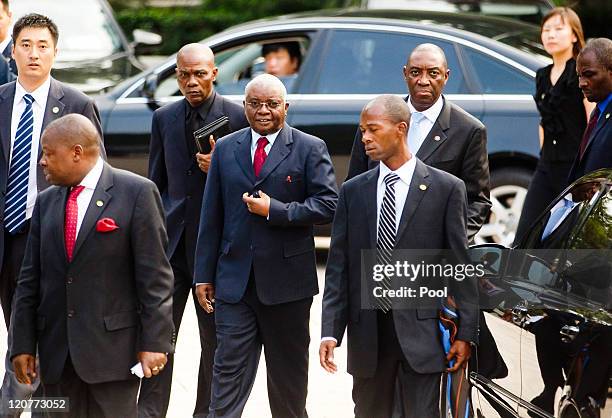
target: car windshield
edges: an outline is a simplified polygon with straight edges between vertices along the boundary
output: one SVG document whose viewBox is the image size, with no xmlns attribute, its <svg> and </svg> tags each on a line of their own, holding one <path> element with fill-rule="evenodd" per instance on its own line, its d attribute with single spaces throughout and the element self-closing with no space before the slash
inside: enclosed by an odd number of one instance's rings
<svg viewBox="0 0 612 418">
<path fill-rule="evenodd" d="M 9 6 L 13 14 L 13 21 L 28 13 L 35 12 L 48 16 L 55 22 L 59 29 L 58 55 L 56 61 L 59 65 L 63 61 L 79 61 L 100 59 L 122 51 L 121 37 L 117 34 L 112 21 L 98 0 L 63 0 L 43 1 L 13 0 Z"/>
</svg>

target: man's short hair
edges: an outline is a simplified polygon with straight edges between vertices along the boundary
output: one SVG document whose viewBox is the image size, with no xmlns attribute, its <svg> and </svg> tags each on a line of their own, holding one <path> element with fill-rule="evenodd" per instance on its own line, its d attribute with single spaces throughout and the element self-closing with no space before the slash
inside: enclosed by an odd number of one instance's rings
<svg viewBox="0 0 612 418">
<path fill-rule="evenodd" d="M 15 43 L 19 35 L 22 30 L 28 28 L 47 28 L 51 34 L 54 41 L 54 45 L 56 46 L 59 38 L 59 32 L 57 27 L 55 23 L 49 18 L 43 15 L 35 13 L 30 13 L 18 19 L 15 23 L 13 28 L 12 37 Z"/>
<path fill-rule="evenodd" d="M 410 111 L 406 102 L 399 96 L 391 94 L 384 94 L 376 97 L 366 104 L 363 111 L 367 110 L 376 104 L 382 104 L 385 112 L 385 116 L 389 118 L 394 123 L 399 123 L 404 122 L 409 126 L 410 116 Z"/>
<path fill-rule="evenodd" d="M 8 0 L 1 0 L 2 5 L 5 12 L 8 12 L 9 10 L 9 4 Z"/>
<path fill-rule="evenodd" d="M 247 83 L 245 87 L 245 98 L 247 95 L 251 88 L 255 86 L 262 86 L 266 88 L 274 88 L 278 89 L 281 95 L 282 101 L 286 102 L 287 91 L 285 86 L 279 78 L 273 75 L 265 73 L 257 76 Z"/>
<path fill-rule="evenodd" d="M 598 62 L 605 68 L 610 71 L 612 71 L 612 40 L 605 38 L 595 38 L 589 40 L 585 46 L 579 54 L 579 57 L 584 56 L 586 53 L 591 52 L 594 54 Z"/>
<path fill-rule="evenodd" d="M 283 49 L 287 50 L 288 53 L 291 59 L 297 59 L 297 66 L 299 70 L 301 64 L 302 56 L 300 48 L 300 44 L 296 41 L 286 41 L 288 42 L 283 42 L 264 44 L 262 47 L 262 56 L 266 56 L 268 54 L 272 52 L 276 52 Z"/>
</svg>

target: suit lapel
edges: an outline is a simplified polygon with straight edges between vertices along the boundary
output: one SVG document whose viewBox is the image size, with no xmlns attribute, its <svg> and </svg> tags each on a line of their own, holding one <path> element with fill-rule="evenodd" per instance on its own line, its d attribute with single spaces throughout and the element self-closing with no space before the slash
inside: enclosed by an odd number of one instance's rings
<svg viewBox="0 0 612 418">
<path fill-rule="evenodd" d="M 415 156 L 422 161 L 426 161 L 436 150 L 441 144 L 445 142 L 448 138 L 446 133 L 450 126 L 450 106 L 443 97 L 443 106 L 439 116 Z"/>
<path fill-rule="evenodd" d="M 426 165 L 417 159 L 414 173 L 411 182 L 402 213 L 398 230 L 396 236 L 396 243 L 400 242 L 401 237 L 405 231 L 408 224 L 412 219 L 417 209 L 425 194 L 429 190 L 430 182 L 428 178 L 429 174 Z"/>
<path fill-rule="evenodd" d="M 251 183 L 255 183 L 255 178 L 251 156 L 251 131 L 252 130 L 248 129 L 241 138 L 238 139 L 234 150 L 234 154 L 238 164 Z"/>
<path fill-rule="evenodd" d="M 585 151 L 586 156 L 586 151 L 594 142 L 594 140 L 598 134 L 604 127 L 608 123 L 610 118 L 612 117 L 611 112 L 612 114 L 612 103 L 611 101 L 600 115 L 596 126 L 590 138 Z"/>
<path fill-rule="evenodd" d="M 259 179 L 256 182 L 255 187 L 262 183 L 274 170 L 290 153 L 293 140 L 291 128 L 286 124 L 285 124 L 273 144 L 261 170 Z"/>
<path fill-rule="evenodd" d="M 113 175 L 111 167 L 105 163 L 102 173 L 87 209 L 77 237 L 73 254 L 73 260 L 77 255 L 79 250 L 103 212 L 106 208 L 111 200 L 112 196 L 108 191 L 113 185 Z M 97 204 L 98 200 L 102 202 L 102 205 Z"/>
<path fill-rule="evenodd" d="M 15 82 L 11 87 L 6 89 L 0 99 L 0 117 L 2 118 L 3 122 L 0 127 L 0 140 L 4 157 L 8 164 L 10 153 L 12 112 L 16 86 Z"/>
<path fill-rule="evenodd" d="M 64 96 L 63 90 L 61 84 L 52 78 L 50 79 L 50 87 L 46 105 L 43 120 L 41 131 L 41 137 L 44 130 L 51 122 L 63 116 L 65 105 L 61 100 Z M 38 152 L 38 159 L 40 160 L 42 153 L 42 147 L 39 145 Z"/>
<path fill-rule="evenodd" d="M 184 99 L 178 103 L 177 111 L 173 113 L 173 118 L 171 122 L 168 126 L 175 132 L 170 135 L 165 135 L 166 138 L 170 138 L 170 147 L 175 149 L 175 154 L 185 161 L 188 165 L 195 161 L 194 157 L 190 155 L 186 142 L 186 134 L 185 130 L 186 126 L 186 105 L 187 107 L 186 99 Z"/>
<path fill-rule="evenodd" d="M 365 201 L 366 217 L 369 220 L 370 248 L 375 249 L 377 244 L 377 199 L 377 190 L 379 174 L 379 166 L 374 169 L 369 171 L 366 177 L 365 183 L 363 186 L 363 191 L 362 195 Z"/>
</svg>

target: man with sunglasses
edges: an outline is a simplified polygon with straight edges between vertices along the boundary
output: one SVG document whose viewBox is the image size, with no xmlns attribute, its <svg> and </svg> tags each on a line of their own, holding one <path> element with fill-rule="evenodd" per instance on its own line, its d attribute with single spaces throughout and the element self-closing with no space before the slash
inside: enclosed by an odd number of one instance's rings
<svg viewBox="0 0 612 418">
<path fill-rule="evenodd" d="M 169 239 L 168 254 L 174 274 L 173 313 L 174 324 L 177 334 L 193 281 L 194 257 L 204 187 L 214 144 L 211 139 L 211 151 L 205 154 L 197 152 L 193 132 L 223 116 L 229 117 L 229 132 L 248 126 L 242 107 L 216 93 L 213 86 L 218 70 L 215 65 L 213 52 L 205 45 L 195 43 L 186 45 L 178 51 L 176 73 L 178 86 L 185 99 L 161 107 L 153 115 L 149 165 L 149 177 L 157 185 L 164 205 Z M 216 344 L 214 316 L 206 312 L 195 302 L 202 351 L 200 360 L 197 397 L 193 417 L 205 417 L 208 412 L 213 359 Z M 139 401 L 139 417 L 153 418 L 165 416 L 168 408 L 172 378 L 173 354 L 170 354 L 165 369 L 157 378 L 143 381 Z"/>
<path fill-rule="evenodd" d="M 337 202 L 337 189 L 333 167 L 324 141 L 293 128 L 285 123 L 288 107 L 285 86 L 276 76 L 263 74 L 250 81 L 245 88 L 245 111 L 250 127 L 229 135 L 219 141 L 213 154 L 205 191 L 196 254 L 195 279 L 198 301 L 209 313 L 215 309 L 217 340 L 209 417 L 240 417 L 255 380 L 262 344 L 266 358 L 268 397 L 273 418 L 307 418 L 305 406 L 308 376 L 309 315 L 313 297 L 318 291 L 313 230 L 313 225 L 331 222 Z"/>
</svg>

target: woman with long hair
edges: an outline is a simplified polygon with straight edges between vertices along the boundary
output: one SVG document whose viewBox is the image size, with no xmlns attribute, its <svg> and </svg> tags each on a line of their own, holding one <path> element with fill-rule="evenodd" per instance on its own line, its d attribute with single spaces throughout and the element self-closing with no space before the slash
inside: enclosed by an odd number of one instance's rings
<svg viewBox="0 0 612 418">
<path fill-rule="evenodd" d="M 578 152 L 580 143 L 589 116 L 594 106 L 586 100 L 578 85 L 578 78 L 576 72 L 576 58 L 585 43 L 582 27 L 579 17 L 572 9 L 565 7 L 556 7 L 544 16 L 541 26 L 541 39 L 546 52 L 552 56 L 553 63 L 536 71 L 536 93 L 534 98 L 541 117 L 539 132 L 541 149 L 540 158 L 526 196 L 516 234 L 515 244 L 519 241 L 536 218 L 567 185 L 567 178 L 572 164 Z"/>
</svg>

